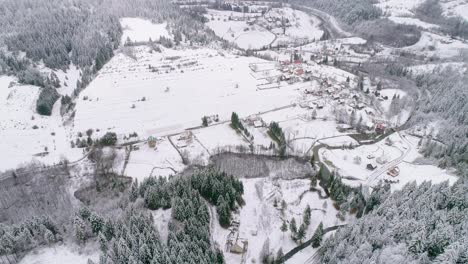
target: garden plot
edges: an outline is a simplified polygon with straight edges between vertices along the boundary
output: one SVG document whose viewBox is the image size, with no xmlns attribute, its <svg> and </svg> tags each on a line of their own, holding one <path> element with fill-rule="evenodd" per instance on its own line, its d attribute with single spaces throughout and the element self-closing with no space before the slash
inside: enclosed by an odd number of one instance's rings
<svg viewBox="0 0 468 264">
<path fill-rule="evenodd" d="M 304 138 L 308 138 L 316 140 L 335 136 L 344 135 L 344 134 L 338 131 L 336 122 L 332 121 L 314 120 L 309 121 L 298 118 L 297 119 L 287 120 L 289 121 L 280 122 L 280 126 L 282 127 L 284 132 L 287 139 L 292 140 Z"/>
<path fill-rule="evenodd" d="M 201 117 L 218 113 L 220 120 L 228 120 L 233 110 L 243 116 L 285 106 L 296 100 L 298 92 L 293 89 L 276 89 L 257 91 L 258 81 L 251 76 L 250 64 L 265 61 L 251 57 L 238 57 L 209 49 L 191 49 L 177 50 L 163 49 L 162 53 L 152 52 L 146 47 L 134 48 L 136 60 L 119 53 L 107 63 L 99 74 L 83 92 L 77 102 L 75 120 L 75 131 L 84 131 L 90 128 L 98 128 L 102 131 L 112 130 L 118 133 L 130 133 L 135 132 L 144 137 L 151 135 L 162 136 L 181 132 L 185 129 L 201 125 Z"/>
<path fill-rule="evenodd" d="M 242 49 L 260 49 L 271 44 L 275 39 L 275 35 L 266 29 L 258 25 L 249 25 L 244 17 L 237 16 L 237 12 L 225 11 L 220 11 L 210 10 L 206 16 L 209 20 L 207 24 L 215 33 L 218 36 L 230 42 L 234 43 Z M 252 16 L 256 14 L 248 14 Z"/>
<path fill-rule="evenodd" d="M 452 39 L 449 37 L 439 35 L 427 32 L 422 32 L 421 38 L 417 43 L 413 45 L 408 47 L 402 48 L 402 50 L 409 51 L 417 53 L 421 53 L 427 57 L 431 57 L 433 56 L 443 58 L 450 58 L 460 56 L 463 52 L 468 50 L 468 44 L 464 43 L 460 40 Z"/>
<path fill-rule="evenodd" d="M 248 201 L 240 210 L 238 217 L 240 224 L 238 233 L 239 235 L 239 240 L 248 241 L 248 250 L 245 254 L 245 263 L 261 263 L 259 257 L 265 241 L 269 240 L 269 249 L 273 256 L 281 248 L 284 254 L 298 245 L 291 238 L 291 233 L 289 230 L 283 233 L 279 230 L 284 220 L 288 226 L 293 217 L 298 225 L 302 225 L 302 216 L 307 204 L 312 208 L 311 223 L 307 229 L 304 241 L 311 238 L 313 233 L 320 222 L 324 223 L 326 227 L 343 223 L 336 218 L 336 211 L 330 199 L 320 199 L 317 193 L 309 192 L 310 180 L 273 180 L 269 178 L 261 178 L 259 179 L 242 179 L 244 187 L 244 200 Z M 221 228 L 217 222 L 212 231 L 215 241 L 219 244 L 222 249 L 225 249 L 226 241 L 229 231 Z M 237 255 L 223 250 L 225 257 L 227 263 L 240 263 L 241 255 Z M 281 204 L 283 200 L 287 204 L 283 214 L 281 211 Z M 314 251 L 310 246 L 311 252 Z"/>
<path fill-rule="evenodd" d="M 259 127 L 247 126 L 247 128 L 249 132 L 254 138 L 253 142 L 254 146 L 260 147 L 263 148 L 268 148 L 272 143 L 274 144 L 272 139 L 268 135 L 268 128 L 266 127 Z"/>
<path fill-rule="evenodd" d="M 151 176 L 162 176 L 166 177 L 182 171 L 185 167 L 182 162 L 182 158 L 174 147 L 170 143 L 167 137 L 157 140 L 155 148 L 151 148 L 145 143 L 134 145 L 138 147 L 138 149 L 131 152 L 124 175 L 137 179 L 140 183 L 145 178 Z"/>
<path fill-rule="evenodd" d="M 87 247 L 83 249 L 80 249 L 69 247 L 66 245 L 57 245 L 45 248 L 41 248 L 30 253 L 25 256 L 18 264 L 61 264 L 65 263 L 70 264 L 87 264 L 89 259 L 95 262 L 95 263 L 99 261 L 99 252 L 97 249 L 100 247 L 93 243 L 93 248 L 89 242 Z"/>
<path fill-rule="evenodd" d="M 185 133 L 172 136 L 169 137 L 181 154 L 182 156 L 188 164 L 207 165 L 209 161 L 210 154 L 206 148 L 190 133 Z"/>
<path fill-rule="evenodd" d="M 61 118 L 59 111 L 60 105 L 60 100 L 56 104 L 51 116 L 41 116 L 36 113 L 36 100 L 40 94 L 40 88 L 36 86 L 9 84 L 17 81 L 14 77 L 0 76 L 0 135 L 3 139 L 0 143 L 0 148 L 8 155 L 4 155 L 4 159 L 0 166 L 0 171 L 15 168 L 20 164 L 35 160 L 48 164 L 58 163 L 64 156 L 71 160 L 78 159 L 82 154 L 82 150 L 76 149 L 71 149 L 67 136 L 67 132 L 62 125 Z"/>
<path fill-rule="evenodd" d="M 125 43 L 129 40 L 132 42 L 146 42 L 150 40 L 155 41 L 159 41 L 161 37 L 170 38 L 170 35 L 167 29 L 167 23 L 155 24 L 148 20 L 140 18 L 131 18 L 127 17 L 125 18 L 121 18 L 120 21 L 123 31 L 121 43 Z"/>
<path fill-rule="evenodd" d="M 218 153 L 224 150 L 230 150 L 234 151 L 238 147 L 242 147 L 248 150 L 249 143 L 242 135 L 231 128 L 229 123 L 223 123 L 225 124 L 216 125 L 200 129 L 193 131 L 195 139 L 199 141 L 202 146 L 207 149 L 210 154 Z"/>
</svg>

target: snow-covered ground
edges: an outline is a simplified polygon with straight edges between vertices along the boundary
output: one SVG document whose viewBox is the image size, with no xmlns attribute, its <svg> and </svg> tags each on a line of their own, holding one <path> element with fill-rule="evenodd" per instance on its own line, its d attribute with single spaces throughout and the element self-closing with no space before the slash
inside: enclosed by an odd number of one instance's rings
<svg viewBox="0 0 468 264">
<path fill-rule="evenodd" d="M 18 264 L 82 264 L 87 264 L 90 258 L 94 263 L 98 263 L 99 259 L 99 246 L 94 243 L 88 243 L 88 247 L 79 249 L 70 246 L 64 245 L 54 245 L 49 247 L 36 249 L 26 255 Z"/>
<path fill-rule="evenodd" d="M 408 47 L 402 48 L 402 50 L 409 51 L 417 53 L 422 54 L 428 57 L 450 58 L 460 56 L 464 52 L 468 51 L 468 44 L 456 39 L 452 39 L 446 36 L 443 36 L 427 32 L 422 32 L 421 38 L 417 43 L 413 45 Z"/>
<path fill-rule="evenodd" d="M 177 151 L 170 143 L 167 137 L 164 137 L 157 140 L 155 149 L 149 147 L 147 143 L 136 144 L 137 148 L 131 152 L 124 174 L 127 176 L 137 179 L 141 183 L 144 178 L 151 176 L 166 176 L 173 175 L 183 170 L 185 166 L 182 164 L 182 159 Z"/>
<path fill-rule="evenodd" d="M 441 70 L 445 69 L 450 68 L 453 70 L 459 71 L 460 73 L 464 73 L 468 71 L 468 66 L 466 63 L 460 62 L 449 62 L 445 63 L 440 63 L 436 64 L 434 63 L 411 66 L 410 69 L 413 73 L 414 74 L 428 74 L 432 73 L 437 70 Z"/>
<path fill-rule="evenodd" d="M 409 0 L 411 1 L 405 0 L 379 0 L 377 4 L 375 5 L 377 6 L 383 10 L 384 14 L 391 16 L 412 16 L 413 14 L 412 10 L 425 1 L 423 0 Z"/>
<path fill-rule="evenodd" d="M 403 17 L 391 16 L 387 18 L 391 19 L 390 20 L 398 24 L 412 25 L 420 27 L 425 29 L 438 28 L 439 26 L 437 25 L 428 23 L 420 20 L 416 18 L 408 17 Z"/>
<path fill-rule="evenodd" d="M 273 8 L 264 15 L 260 13 L 241 13 L 229 11 L 209 10 L 205 16 L 208 20 L 207 25 L 220 37 L 235 44 L 243 49 L 260 49 L 272 45 L 296 43 L 302 43 L 320 39 L 324 32 L 320 27 L 320 20 L 313 16 L 308 15 L 307 13 L 289 8 Z"/>
<path fill-rule="evenodd" d="M 41 116 L 36 113 L 36 101 L 40 92 L 40 88 L 36 86 L 16 84 L 16 78 L 5 76 L 0 76 L 0 137 L 3 139 L 0 142 L 0 149 L 8 154 L 3 156 L 3 162 L 0 163 L 0 171 L 15 168 L 19 165 L 30 161 L 33 159 L 43 162 L 47 164 L 58 163 L 62 157 L 66 157 L 72 161 L 79 158 L 82 154 L 81 150 L 75 149 L 71 149 L 68 137 L 69 132 L 63 127 L 59 111 L 60 105 L 60 99 L 56 103 L 51 116 Z"/>
<path fill-rule="evenodd" d="M 238 12 L 210 10 L 206 16 L 210 20 L 207 24 L 218 36 L 226 40 L 234 43 L 242 49 L 259 49 L 272 43 L 275 39 L 275 35 L 266 29 L 258 25 L 248 25 L 245 20 L 233 20 L 233 18 L 240 17 Z M 254 14 L 247 14 L 253 17 Z"/>
<path fill-rule="evenodd" d="M 97 77 L 81 94 L 81 98 L 87 97 L 87 100 L 78 100 L 76 109 L 75 130 L 82 131 L 91 128 L 100 128 L 101 132 L 113 130 L 119 133 L 130 133 L 134 131 L 144 137 L 151 135 L 160 136 L 182 131 L 187 128 L 201 125 L 201 117 L 217 114 L 221 120 L 228 120 L 233 111 L 245 115 L 288 105 L 297 98 L 297 91 L 290 89 L 257 90 L 257 84 L 261 81 L 252 77 L 249 64 L 263 60 L 250 57 L 239 57 L 221 53 L 212 49 L 198 49 L 174 50 L 164 49 L 162 53 L 150 53 L 147 47 L 139 47 L 135 49 L 136 61 L 122 54 L 118 54 L 102 69 Z"/>
<path fill-rule="evenodd" d="M 211 153 L 216 153 L 217 150 L 227 147 L 243 146 L 248 149 L 248 141 L 239 133 L 238 133 L 231 128 L 229 123 L 225 123 L 218 125 L 209 127 L 204 129 L 200 129 L 194 132 L 194 135 L 199 142 Z"/>
<path fill-rule="evenodd" d="M 132 42 L 146 42 L 150 40 L 154 41 L 158 41 L 162 37 L 170 38 L 170 35 L 167 29 L 167 23 L 155 24 L 148 20 L 140 18 L 131 18 L 127 17 L 125 18 L 121 18 L 120 21 L 123 31 L 121 42 L 124 45 L 128 39 Z"/>
<path fill-rule="evenodd" d="M 270 26 L 277 27 L 271 30 L 277 35 L 277 39 L 275 40 L 274 44 L 283 44 L 294 43 L 298 41 L 305 40 L 312 41 L 319 40 L 322 36 L 324 32 L 320 27 L 320 20 L 314 16 L 312 16 L 302 11 L 291 9 L 293 8 L 273 8 L 267 13 L 263 19 L 263 22 L 269 22 Z M 272 22 L 268 21 L 268 19 L 274 19 L 279 18 L 289 20 L 290 26 L 286 28 L 283 35 L 283 29 L 277 25 L 271 25 Z"/>
<path fill-rule="evenodd" d="M 450 16 L 458 16 L 462 17 L 467 20 L 468 20 L 468 1 L 466 0 L 447 0 L 445 1 L 441 1 L 441 4 L 444 9 L 444 11 L 445 15 Z"/>
<path fill-rule="evenodd" d="M 291 238 L 291 233 L 289 230 L 283 233 L 279 230 L 284 220 L 289 227 L 289 223 L 294 217 L 298 227 L 302 224 L 302 220 L 303 212 L 308 204 L 312 209 L 311 222 L 307 230 L 304 241 L 310 239 L 317 226 L 323 221 L 324 228 L 343 223 L 335 217 L 337 212 L 333 206 L 333 202 L 329 199 L 320 199 L 317 192 L 309 192 L 310 180 L 273 180 L 270 178 L 260 178 L 256 179 L 242 179 L 244 187 L 244 198 L 246 205 L 241 208 L 240 213 L 237 217 L 240 221 L 239 232 L 239 240 L 248 240 L 248 250 L 245 254 L 246 263 L 260 263 L 259 256 L 264 244 L 267 239 L 269 240 L 269 250 L 274 255 L 281 248 L 284 254 L 298 245 Z M 214 227 L 213 237 L 220 246 L 220 248 L 225 249 L 226 240 L 230 230 L 222 229 L 217 222 Z M 230 253 L 223 250 L 227 264 L 240 263 L 241 255 Z M 311 256 L 315 250 L 311 247 L 304 251 Z M 283 200 L 287 204 L 283 214 L 281 211 L 281 206 Z"/>
</svg>

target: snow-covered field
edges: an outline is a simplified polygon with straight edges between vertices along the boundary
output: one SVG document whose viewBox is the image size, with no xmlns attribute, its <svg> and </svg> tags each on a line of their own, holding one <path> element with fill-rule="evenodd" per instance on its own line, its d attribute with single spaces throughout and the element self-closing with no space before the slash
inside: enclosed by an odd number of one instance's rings
<svg viewBox="0 0 468 264">
<path fill-rule="evenodd" d="M 401 17 L 391 16 L 387 18 L 391 19 L 390 20 L 398 24 L 412 25 L 420 27 L 425 29 L 438 28 L 439 26 L 437 25 L 428 23 L 420 20 L 416 18 L 408 17 Z"/>
<path fill-rule="evenodd" d="M 154 41 L 158 41 L 162 37 L 170 38 L 170 35 L 167 29 L 167 23 L 155 24 L 148 20 L 140 18 L 131 18 L 127 17 L 125 18 L 121 18 L 120 21 L 123 31 L 121 41 L 124 45 L 128 39 L 132 42 L 146 42 L 150 40 Z"/>
<path fill-rule="evenodd" d="M 63 127 L 60 114 L 59 115 L 60 99 L 56 104 L 51 116 L 41 116 L 36 113 L 36 101 L 41 89 L 37 86 L 25 85 L 18 85 L 15 78 L 6 76 L 0 76 L 0 137 L 3 139 L 0 142 L 0 149 L 9 155 L 3 155 L 3 162 L 0 163 L 0 171 L 15 168 L 19 165 L 30 161 L 33 159 L 43 162 L 47 164 L 58 163 L 62 157 L 66 157 L 71 160 L 79 158 L 81 154 L 81 150 L 71 149 L 69 141 L 67 138 L 68 131 Z M 11 82 L 15 83 L 10 86 Z"/>
<path fill-rule="evenodd" d="M 315 41 L 320 39 L 324 32 L 320 28 L 320 23 L 321 23 L 319 19 L 304 12 L 290 8 L 274 8 L 267 13 L 263 19 L 263 22 L 268 21 L 268 19 L 273 19 L 278 18 L 287 19 L 291 25 L 286 28 L 283 35 L 283 29 L 280 27 L 274 28 L 273 31 L 279 37 L 275 40 L 274 44 L 283 44 L 294 43 L 301 40 Z M 279 25 L 277 24 L 272 27 Z"/>
<path fill-rule="evenodd" d="M 263 16 L 259 13 L 241 13 L 229 11 L 209 10 L 205 17 L 210 21 L 206 24 L 220 37 L 235 44 L 243 49 L 260 49 L 272 45 L 296 43 L 301 43 L 320 39 L 324 32 L 320 28 L 320 20 L 313 16 L 308 15 L 307 13 L 289 8 L 273 8 Z M 284 21 L 288 21 L 287 25 L 283 25 Z"/>
<path fill-rule="evenodd" d="M 460 56 L 464 52 L 468 51 L 468 44 L 462 42 L 462 41 L 454 39 L 450 39 L 449 37 L 439 35 L 427 32 L 422 32 L 420 40 L 415 44 L 411 46 L 403 48 L 403 50 L 411 51 L 417 53 L 421 53 L 428 57 L 435 56 L 441 58 L 450 58 Z"/>
<path fill-rule="evenodd" d="M 242 49 L 259 49 L 272 43 L 275 39 L 275 35 L 266 29 L 258 25 L 248 25 L 246 21 L 242 20 L 232 20 L 233 17 L 239 17 L 237 12 L 225 11 L 209 10 L 209 13 L 205 16 L 210 20 L 207 24 L 218 36 L 226 40 L 234 43 Z M 248 14 L 252 16 L 256 14 Z"/>
<path fill-rule="evenodd" d="M 99 255 L 98 246 L 93 243 L 94 247 L 90 246 L 89 242 L 87 247 L 83 249 L 78 249 L 70 247 L 66 245 L 56 245 L 49 247 L 45 248 L 41 248 L 33 251 L 26 255 L 18 264 L 82 264 L 87 264 L 89 258 L 96 263 L 99 261 Z"/>
<path fill-rule="evenodd" d="M 210 154 L 214 153 L 221 148 L 221 149 L 227 147 L 243 146 L 248 149 L 248 141 L 239 133 L 238 133 L 231 128 L 229 123 L 225 123 L 204 129 L 200 129 L 194 132 L 194 135 L 198 141 L 202 144 L 202 146 L 208 150 Z"/>
<path fill-rule="evenodd" d="M 436 63 L 428 64 L 424 64 L 420 65 L 412 66 L 410 68 L 414 75 L 415 74 L 429 74 L 435 71 L 436 70 L 441 70 L 445 69 L 450 68 L 453 70 L 459 71 L 460 73 L 464 73 L 468 71 L 468 66 L 466 63 L 460 62 L 448 62 L 446 63 L 442 63 L 434 64 Z"/>
<path fill-rule="evenodd" d="M 250 63 L 263 61 L 257 58 L 247 57 L 238 57 L 209 49 L 165 50 L 161 53 L 150 53 L 147 47 L 137 47 L 136 51 L 137 61 L 119 53 L 102 69 L 97 77 L 81 95 L 81 99 L 87 96 L 87 100 L 78 99 L 75 121 L 75 130 L 84 131 L 89 128 L 99 128 L 103 131 L 113 130 L 119 133 L 129 133 L 135 131 L 141 136 L 155 135 L 160 136 L 182 131 L 187 128 L 201 125 L 201 118 L 206 115 L 218 114 L 221 120 L 229 120 L 231 112 L 236 111 L 241 115 L 245 115 L 275 108 L 290 104 L 297 96 L 297 92 L 291 89 L 283 89 L 257 90 L 256 85 L 260 82 L 251 76 Z"/>
<path fill-rule="evenodd" d="M 182 171 L 185 167 L 182 162 L 182 159 L 177 151 L 170 143 L 167 137 L 164 137 L 159 140 L 157 140 L 155 149 L 151 148 L 145 143 L 137 144 L 138 149 L 131 152 L 125 172 L 125 175 L 136 179 L 140 182 L 145 178 L 151 176 L 167 176 L 175 174 Z"/>
</svg>

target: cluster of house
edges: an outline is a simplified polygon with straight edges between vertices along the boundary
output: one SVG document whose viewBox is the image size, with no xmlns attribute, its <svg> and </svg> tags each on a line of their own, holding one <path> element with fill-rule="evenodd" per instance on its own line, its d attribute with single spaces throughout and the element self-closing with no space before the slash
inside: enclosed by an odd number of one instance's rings
<svg viewBox="0 0 468 264">
<path fill-rule="evenodd" d="M 286 81 L 289 83 L 293 83 L 303 81 L 309 81 L 313 78 L 311 68 L 300 60 L 296 60 L 292 61 L 288 60 L 285 60 L 280 62 L 280 69 L 281 73 L 280 78 L 281 81 Z"/>
<path fill-rule="evenodd" d="M 230 252 L 236 254 L 244 254 L 248 249 L 248 240 L 239 237 L 239 230 L 240 222 L 237 220 L 233 220 L 229 229 L 230 232 L 227 236 L 225 250 L 226 252 Z"/>
<path fill-rule="evenodd" d="M 263 27 L 269 30 L 278 35 L 285 34 L 286 32 L 286 28 L 291 27 L 292 25 L 289 19 L 282 16 L 271 15 L 267 15 L 262 19 L 257 22 Z"/>
</svg>

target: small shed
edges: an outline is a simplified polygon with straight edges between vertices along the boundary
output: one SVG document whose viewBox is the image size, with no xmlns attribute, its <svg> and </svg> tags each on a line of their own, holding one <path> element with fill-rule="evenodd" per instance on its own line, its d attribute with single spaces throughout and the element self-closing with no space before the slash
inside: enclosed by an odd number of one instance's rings
<svg viewBox="0 0 468 264">
<path fill-rule="evenodd" d="M 156 138 L 154 136 L 150 136 L 149 138 L 148 136 L 148 146 L 151 148 L 155 148 L 156 146 Z"/>
<path fill-rule="evenodd" d="M 358 103 L 356 107 L 356 108 L 360 110 L 366 107 L 365 106 L 363 103 Z"/>
<path fill-rule="evenodd" d="M 375 128 L 375 132 L 378 134 L 383 134 L 385 133 L 385 129 L 386 129 L 385 125 L 381 123 L 380 123 L 378 124 L 377 124 Z"/>
<path fill-rule="evenodd" d="M 369 162 L 368 164 L 367 162 L 366 168 L 369 170 L 375 170 L 377 168 L 377 164 L 373 162 Z"/>
<path fill-rule="evenodd" d="M 396 166 L 388 170 L 387 175 L 391 176 L 392 177 L 397 177 L 399 175 L 400 169 Z"/>
<path fill-rule="evenodd" d="M 235 244 L 231 246 L 230 251 L 231 253 L 240 254 L 244 253 L 244 250 L 242 246 L 241 246 L 237 243 L 235 243 Z"/>
</svg>

